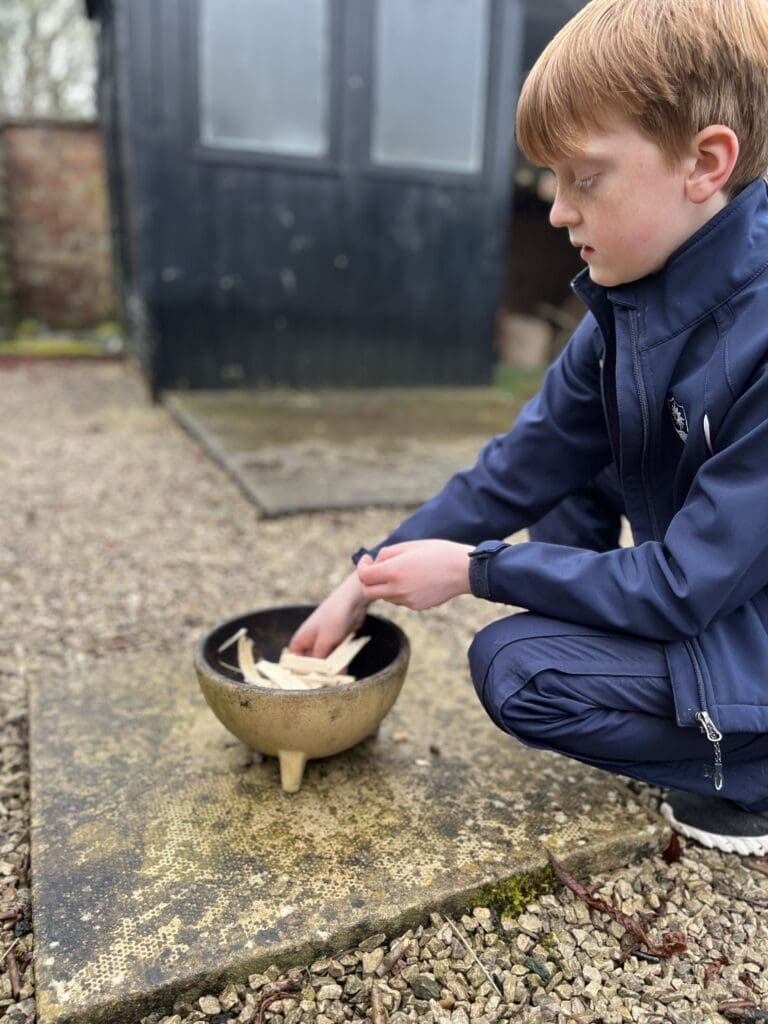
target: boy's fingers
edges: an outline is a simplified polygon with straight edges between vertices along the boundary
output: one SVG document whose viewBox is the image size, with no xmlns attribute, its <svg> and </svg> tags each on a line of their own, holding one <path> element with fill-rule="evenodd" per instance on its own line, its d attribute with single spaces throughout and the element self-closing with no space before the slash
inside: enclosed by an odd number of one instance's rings
<svg viewBox="0 0 768 1024">
<path fill-rule="evenodd" d="M 377 583 L 372 585 L 362 584 L 363 594 L 367 600 L 372 601 L 379 599 L 389 600 L 391 602 L 395 600 L 396 596 L 395 590 L 390 583 Z"/>
<path fill-rule="evenodd" d="M 363 555 L 357 564 L 358 574 L 359 578 L 369 578 L 373 580 L 380 578 L 387 578 L 386 574 L 387 570 L 383 568 L 384 564 L 402 554 L 404 545 L 398 544 L 381 549 L 378 553 L 375 560 L 369 555 Z M 381 577 L 367 575 L 378 570 L 381 572 Z M 359 573 L 362 568 L 363 574 Z"/>
<path fill-rule="evenodd" d="M 387 566 L 372 562 L 366 565 L 358 564 L 358 576 L 362 584 L 371 584 L 383 583 L 391 577 L 391 569 Z"/>
<path fill-rule="evenodd" d="M 312 640 L 305 640 L 295 637 L 290 640 L 289 649 L 293 654 L 307 654 L 311 650 L 312 644 Z"/>
<path fill-rule="evenodd" d="M 402 552 L 402 544 L 396 544 L 390 546 L 381 548 L 378 553 L 376 560 L 376 563 L 382 562 L 397 556 Z"/>
<path fill-rule="evenodd" d="M 324 657 L 332 650 L 335 645 L 333 639 L 318 633 L 313 632 L 304 637 L 296 636 L 290 641 L 289 649 L 292 653 L 312 657 Z"/>
<path fill-rule="evenodd" d="M 318 634 L 309 656 L 320 658 L 325 658 L 341 641 L 344 637 L 334 634 Z"/>
<path fill-rule="evenodd" d="M 312 624 L 310 619 L 308 620 L 299 627 L 291 638 L 288 645 L 290 651 L 297 654 L 308 654 L 311 650 L 316 640 L 317 634 L 317 627 Z"/>
</svg>

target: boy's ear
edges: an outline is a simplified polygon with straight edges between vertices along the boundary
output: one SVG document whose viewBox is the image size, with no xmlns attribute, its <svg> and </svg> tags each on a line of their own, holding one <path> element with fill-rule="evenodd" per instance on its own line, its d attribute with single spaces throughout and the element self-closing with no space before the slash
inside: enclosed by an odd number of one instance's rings
<svg viewBox="0 0 768 1024">
<path fill-rule="evenodd" d="M 739 144 L 737 136 L 731 129 L 723 125 L 709 125 L 697 134 L 691 142 L 690 155 L 693 161 L 692 168 L 686 180 L 686 192 L 689 200 L 695 203 L 703 203 L 726 187 L 732 173 L 739 154 Z"/>
</svg>

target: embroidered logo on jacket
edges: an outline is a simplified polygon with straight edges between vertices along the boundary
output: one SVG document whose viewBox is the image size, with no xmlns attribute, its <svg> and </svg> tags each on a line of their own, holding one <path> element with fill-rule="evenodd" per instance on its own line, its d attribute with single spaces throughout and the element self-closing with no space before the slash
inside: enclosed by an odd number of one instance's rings
<svg viewBox="0 0 768 1024">
<path fill-rule="evenodd" d="M 686 443 L 688 436 L 688 423 L 684 407 L 677 401 L 673 395 L 670 395 L 667 401 L 671 416 L 673 425 L 675 430 L 682 440 Z"/>
</svg>

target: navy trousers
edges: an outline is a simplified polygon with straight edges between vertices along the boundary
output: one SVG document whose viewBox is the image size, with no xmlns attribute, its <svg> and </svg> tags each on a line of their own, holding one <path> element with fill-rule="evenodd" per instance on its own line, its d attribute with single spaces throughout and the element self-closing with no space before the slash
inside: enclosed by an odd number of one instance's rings
<svg viewBox="0 0 768 1024">
<path fill-rule="evenodd" d="M 768 810 L 768 734 L 729 734 L 721 742 L 724 782 L 718 794 L 712 785 L 714 747 L 699 730 L 677 726 L 668 668 L 661 644 L 643 639 L 522 612 L 493 623 L 477 634 L 468 654 L 474 683 L 485 709 L 498 727 L 529 746 L 552 750 L 603 769 L 660 786 L 725 797 L 752 811 Z M 623 505 L 615 474 L 604 472 L 584 491 L 573 494 L 529 531 L 533 539 L 603 551 L 617 546 Z"/>
</svg>

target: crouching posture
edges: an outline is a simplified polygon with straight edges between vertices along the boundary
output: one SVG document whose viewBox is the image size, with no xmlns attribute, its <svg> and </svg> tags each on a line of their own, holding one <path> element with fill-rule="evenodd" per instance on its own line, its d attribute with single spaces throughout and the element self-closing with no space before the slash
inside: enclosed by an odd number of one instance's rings
<svg viewBox="0 0 768 1024">
<path fill-rule="evenodd" d="M 671 789 L 662 808 L 675 828 L 710 845 L 743 853 L 768 853 L 768 196 L 763 178 L 768 166 L 768 9 L 763 0 L 592 0 L 548 45 L 525 82 L 516 116 L 519 146 L 534 163 L 553 168 L 557 185 L 550 220 L 568 233 L 587 265 L 572 285 L 589 311 L 511 430 L 487 443 L 473 468 L 459 473 L 377 547 L 356 554 L 356 569 L 301 627 L 292 641 L 294 650 L 323 655 L 358 621 L 376 598 L 423 610 L 463 593 L 529 610 L 492 623 L 477 636 L 468 655 L 477 692 L 494 723 L 526 744 L 558 751 L 596 766 Z M 631 523 L 634 547 L 618 548 L 618 520 L 623 513 Z M 531 542 L 508 546 L 504 537 L 529 526 Z"/>
</svg>

